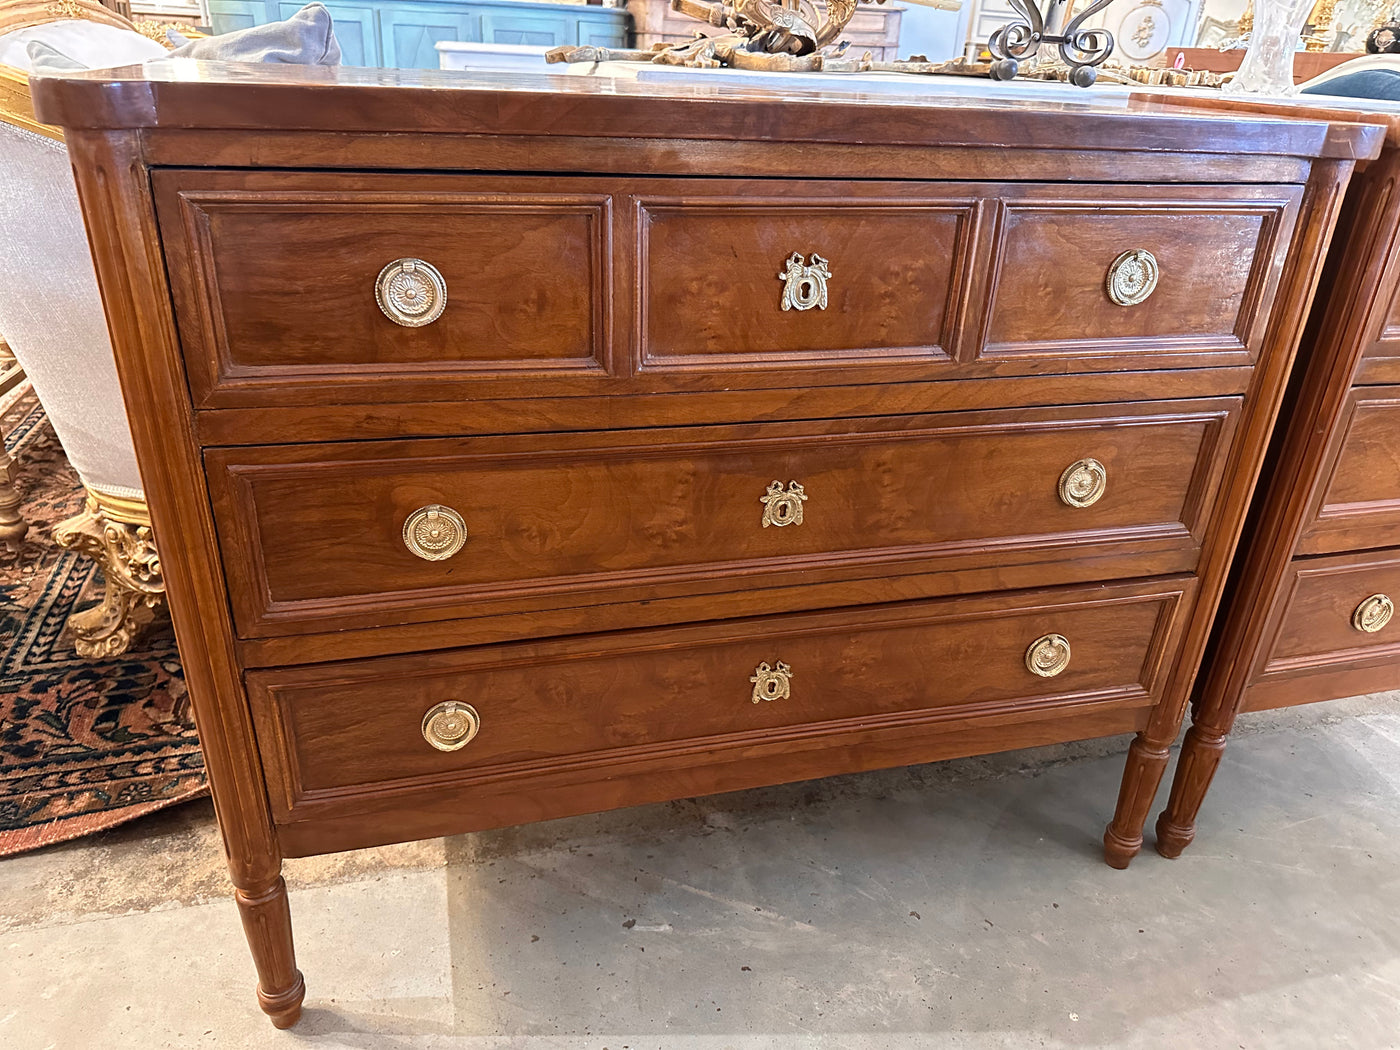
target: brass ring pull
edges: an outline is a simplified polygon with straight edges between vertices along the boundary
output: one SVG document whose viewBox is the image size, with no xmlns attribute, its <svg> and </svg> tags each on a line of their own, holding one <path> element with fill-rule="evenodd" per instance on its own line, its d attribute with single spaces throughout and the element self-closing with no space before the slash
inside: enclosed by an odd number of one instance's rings
<svg viewBox="0 0 1400 1050">
<path fill-rule="evenodd" d="M 784 270 L 777 275 L 784 283 L 781 304 L 782 311 L 796 310 L 803 311 L 815 308 L 824 310 L 828 304 L 827 282 L 832 276 L 827 260 L 812 252 L 810 265 L 806 261 L 803 253 L 795 252 L 788 258 Z"/>
<path fill-rule="evenodd" d="M 1028 648 L 1025 655 L 1025 664 L 1028 670 L 1040 677 L 1050 678 L 1058 675 L 1069 666 L 1071 655 L 1071 646 L 1064 636 L 1052 633 L 1036 639 Z"/>
<path fill-rule="evenodd" d="M 386 317 L 395 323 L 407 327 L 421 327 L 436 321 L 445 309 L 447 294 L 445 279 L 435 267 L 421 259 L 403 258 L 389 263 L 379 274 L 375 284 L 376 302 Z"/>
<path fill-rule="evenodd" d="M 1106 487 L 1106 470 L 1102 463 L 1092 458 L 1085 458 L 1071 464 L 1061 475 L 1058 485 L 1059 496 L 1062 502 L 1068 506 L 1076 508 L 1088 507 L 1097 502 L 1104 494 Z"/>
<path fill-rule="evenodd" d="M 453 508 L 435 504 L 422 507 L 410 514 L 403 525 L 403 540 L 409 551 L 418 557 L 430 561 L 439 561 L 449 558 L 461 549 L 467 539 L 467 530 L 463 518 Z"/>
<path fill-rule="evenodd" d="M 774 480 L 769 485 L 764 496 L 759 499 L 764 505 L 761 521 L 762 528 L 772 526 L 783 527 L 803 524 L 803 503 L 808 500 L 803 485 L 792 480 L 785 492 L 780 480 Z"/>
<path fill-rule="evenodd" d="M 1365 633 L 1376 633 L 1383 629 L 1390 621 L 1394 612 L 1394 605 L 1390 597 L 1382 593 L 1377 593 L 1366 598 L 1355 608 L 1351 620 L 1352 626 L 1358 631 Z"/>
<path fill-rule="evenodd" d="M 1146 249 L 1133 249 L 1119 255 L 1109 266 L 1106 282 L 1107 293 L 1112 301 L 1121 306 L 1132 306 L 1142 303 L 1154 292 L 1160 273 L 1157 259 Z"/>
<path fill-rule="evenodd" d="M 481 729 L 481 719 L 476 709 L 469 704 L 452 701 L 448 701 L 434 705 L 424 716 L 421 729 L 424 739 L 434 748 L 447 752 L 459 750 L 473 740 Z"/>
<path fill-rule="evenodd" d="M 757 704 L 761 702 L 786 699 L 791 695 L 790 681 L 793 676 L 791 668 L 779 660 L 773 668 L 766 662 L 761 662 L 749 680 L 753 685 L 750 702 Z"/>
</svg>

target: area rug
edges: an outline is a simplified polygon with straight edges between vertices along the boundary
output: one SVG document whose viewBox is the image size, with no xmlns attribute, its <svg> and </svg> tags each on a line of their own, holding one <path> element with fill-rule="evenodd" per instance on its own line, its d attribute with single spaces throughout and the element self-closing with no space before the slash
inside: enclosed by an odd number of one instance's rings
<svg viewBox="0 0 1400 1050">
<path fill-rule="evenodd" d="M 7 445 L 19 468 L 18 485 L 30 531 L 19 555 L 0 549 L 0 857 L 100 831 L 166 806 L 201 795 L 206 791 L 203 766 L 168 617 L 162 612 L 137 647 L 123 656 L 95 661 L 79 657 L 63 628 L 70 614 L 100 599 L 101 571 L 92 560 L 56 546 L 51 527 L 82 509 L 83 491 L 41 409 L 29 393 L 0 419 Z"/>
</svg>

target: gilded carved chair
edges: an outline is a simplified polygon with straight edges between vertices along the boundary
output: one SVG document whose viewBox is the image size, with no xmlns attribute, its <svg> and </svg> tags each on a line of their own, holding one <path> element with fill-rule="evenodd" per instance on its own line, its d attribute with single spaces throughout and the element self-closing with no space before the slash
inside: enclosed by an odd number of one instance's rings
<svg viewBox="0 0 1400 1050">
<path fill-rule="evenodd" d="M 126 652 L 163 599 L 163 580 L 120 391 L 106 325 L 66 151 L 60 131 L 36 122 L 25 71 L 0 63 L 0 262 L 0 331 L 28 377 L 88 495 L 84 511 L 54 527 L 56 542 L 93 558 L 102 566 L 106 589 L 101 604 L 73 615 L 68 624 L 79 654 L 91 657 Z M 15 26 L 13 5 L 0 3 L 0 55 L 13 56 L 16 49 L 4 50 L 7 35 L 42 23 Z M 132 27 L 123 18 L 99 8 L 94 20 L 100 25 Z M 73 13 L 91 0 L 66 0 L 60 16 L 69 21 L 89 15 Z M 0 528 L 6 494 L 0 486 Z M 11 472 L 0 464 L 6 481 Z"/>
</svg>

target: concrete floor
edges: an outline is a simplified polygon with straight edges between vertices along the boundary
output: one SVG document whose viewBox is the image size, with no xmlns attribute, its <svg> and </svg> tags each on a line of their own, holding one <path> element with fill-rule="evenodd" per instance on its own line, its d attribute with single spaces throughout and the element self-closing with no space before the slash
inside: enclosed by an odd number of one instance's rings
<svg viewBox="0 0 1400 1050">
<path fill-rule="evenodd" d="M 229 900 L 208 805 L 191 805 L 95 839 L 0 862 L 0 1045 L 4 1050 L 180 1047 L 765 1050 L 951 1047 L 1379 1048 L 1400 1046 L 1400 704 L 1389 694 L 1249 718 L 1237 733 L 1190 852 L 1172 863 L 1147 850 L 1126 873 L 1101 864 L 1098 841 L 1115 797 L 1125 739 L 807 783 L 287 864 L 307 1001 L 301 1026 L 278 1034 L 256 1009 L 240 926 Z"/>
</svg>

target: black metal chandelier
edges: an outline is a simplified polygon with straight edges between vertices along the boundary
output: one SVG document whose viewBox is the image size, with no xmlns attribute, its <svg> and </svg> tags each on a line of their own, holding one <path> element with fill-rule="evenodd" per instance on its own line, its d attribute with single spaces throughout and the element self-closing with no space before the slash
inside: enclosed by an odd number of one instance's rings
<svg viewBox="0 0 1400 1050">
<path fill-rule="evenodd" d="M 1103 28 L 1085 28 L 1086 21 L 1109 5 L 1113 0 L 1097 0 L 1065 24 L 1066 15 L 1073 5 L 1072 0 L 1046 0 L 1047 8 L 1044 17 L 1034 0 L 1009 0 L 1020 17 L 995 30 L 989 39 L 988 48 L 994 59 L 989 76 L 1000 81 L 1012 80 L 1017 74 L 1021 63 L 1036 56 L 1042 44 L 1058 45 L 1059 56 L 1068 68 L 1068 81 L 1080 87 L 1090 87 L 1097 79 L 1097 67 L 1111 55 L 1115 44 L 1112 34 Z"/>
</svg>

